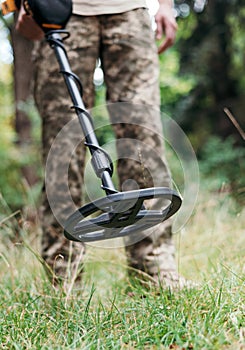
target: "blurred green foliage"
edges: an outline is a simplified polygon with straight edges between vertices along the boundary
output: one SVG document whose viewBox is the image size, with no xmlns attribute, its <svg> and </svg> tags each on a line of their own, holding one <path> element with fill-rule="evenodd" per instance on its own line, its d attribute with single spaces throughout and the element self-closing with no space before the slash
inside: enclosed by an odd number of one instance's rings
<svg viewBox="0 0 245 350">
<path fill-rule="evenodd" d="M 39 118 L 32 100 L 21 103 L 18 107 L 26 112 L 32 123 L 32 135 L 31 142 L 20 148 L 17 143 L 18 137 L 14 128 L 14 101 L 13 92 L 12 69 L 11 65 L 0 63 L 0 161 L 0 198 L 1 206 L 9 205 L 12 210 L 15 210 L 20 208 L 30 200 L 30 195 L 37 197 L 40 187 L 40 183 L 37 183 L 35 187 L 33 187 L 31 191 L 25 179 L 23 178 L 21 170 L 23 166 L 29 165 L 33 166 L 41 177 L 42 170 L 41 163 L 40 140 L 40 123 Z"/>
<path fill-rule="evenodd" d="M 20 196 L 15 196 L 20 191 L 22 186 L 19 174 L 20 168 L 20 155 L 17 148 L 15 146 L 16 137 L 12 123 L 13 111 L 14 113 L 13 105 L 12 82 L 12 76 L 11 67 L 6 65 L 1 64 L 0 69 L 0 141 L 1 144 L 0 149 L 0 184 L 1 194 L 7 202 L 11 203 L 15 206 L 19 206 L 22 202 Z"/>
<path fill-rule="evenodd" d="M 230 136 L 224 140 L 216 136 L 211 136 L 202 149 L 200 157 L 200 169 L 203 176 L 203 180 L 211 190 L 222 190 L 231 193 L 232 195 L 241 206 L 245 205 L 245 154 L 245 148 L 243 147 L 237 146 L 234 137 Z"/>
<path fill-rule="evenodd" d="M 198 153 L 211 134 L 219 135 L 223 139 L 233 134 L 240 146 L 242 141 L 235 128 L 225 115 L 224 108 L 230 109 L 240 124 L 244 124 L 245 79 L 244 62 L 245 43 L 244 39 L 245 7 L 244 1 L 238 0 L 221 0 L 210 2 L 203 0 L 194 1 L 188 0 L 175 0 L 180 7 L 184 4 L 189 7 L 189 15 L 184 18 L 179 17 L 178 22 L 179 27 L 177 43 L 173 49 L 177 51 L 179 67 L 176 73 L 180 79 L 188 79 L 193 83 L 189 90 L 182 94 L 174 104 L 167 102 L 167 105 L 174 117 L 191 139 L 195 149 Z M 202 10 L 194 10 L 198 3 L 204 6 Z"/>
</svg>

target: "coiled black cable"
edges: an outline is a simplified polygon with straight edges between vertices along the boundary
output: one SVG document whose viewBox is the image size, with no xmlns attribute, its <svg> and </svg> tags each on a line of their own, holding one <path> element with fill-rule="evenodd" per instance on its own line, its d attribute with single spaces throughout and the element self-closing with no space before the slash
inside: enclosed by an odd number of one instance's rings
<svg viewBox="0 0 245 350">
<path fill-rule="evenodd" d="M 64 40 L 69 39 L 70 35 L 69 31 L 65 30 L 53 30 L 46 33 L 46 39 L 52 49 L 58 48 L 56 47 L 61 48 L 68 62 L 67 52 L 63 43 Z M 104 149 L 98 145 L 88 141 L 86 135 L 85 136 L 86 142 L 84 142 L 85 146 L 89 148 L 91 154 L 102 152 L 106 158 L 107 164 L 104 169 L 109 173 L 110 177 L 112 177 L 114 169 L 112 160 L 108 153 Z M 74 81 L 80 93 L 80 97 L 84 96 L 83 95 L 83 87 L 81 81 L 78 76 L 70 70 L 65 69 L 61 69 L 60 72 L 64 76 L 69 79 L 70 77 Z M 92 118 L 88 111 L 81 105 L 77 104 L 73 104 L 71 108 L 75 110 L 79 117 L 81 113 L 88 118 L 89 121 L 94 132 L 94 127 Z M 118 193 L 118 191 L 111 187 L 103 183 L 102 188 L 108 194 Z M 102 180 L 104 175 L 102 171 L 100 176 Z"/>
</svg>

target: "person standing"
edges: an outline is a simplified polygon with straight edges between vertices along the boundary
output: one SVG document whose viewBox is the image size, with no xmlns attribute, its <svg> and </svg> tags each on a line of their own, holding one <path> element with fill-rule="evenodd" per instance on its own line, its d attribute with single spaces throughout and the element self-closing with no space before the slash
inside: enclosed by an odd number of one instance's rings
<svg viewBox="0 0 245 350">
<path fill-rule="evenodd" d="M 173 12 L 173 0 L 159 0 L 159 7 L 155 17 L 156 23 L 156 35 L 153 31 L 145 0 L 109 0 L 105 2 L 97 0 L 73 0 L 73 14 L 68 23 L 67 28 L 70 32 L 70 38 L 65 41 L 72 70 L 80 77 L 84 88 L 83 99 L 87 109 L 94 107 L 94 92 L 93 77 L 97 59 L 100 58 L 104 74 L 108 109 L 117 141 L 118 161 L 117 167 L 120 185 L 125 190 L 132 190 L 132 183 L 141 188 L 157 186 L 171 187 L 171 177 L 166 163 L 160 115 L 159 65 L 158 56 L 174 43 L 177 27 Z M 52 51 L 44 40 L 42 31 L 21 8 L 17 24 L 18 31 L 30 39 L 39 41 L 35 57 L 35 99 L 42 121 L 43 160 L 45 165 L 51 147 L 57 134 L 74 117 L 74 113 L 68 112 L 71 104 L 67 99 L 67 92 L 58 70 L 57 62 Z M 171 228 L 171 219 L 146 232 L 142 232 L 142 239 L 135 240 L 133 236 L 126 239 L 125 247 L 130 271 L 143 271 L 152 277 L 156 282 L 168 287 L 181 287 L 185 282 L 184 278 L 178 275 L 175 260 L 175 252 Z M 78 266 L 83 260 L 85 246 L 81 243 L 67 241 L 63 235 L 63 228 L 55 218 L 50 207 L 44 186 L 42 205 L 42 256 L 56 278 L 65 281 L 68 275 L 68 265 L 70 274 L 75 273 L 78 280 L 81 276 Z M 61 157 L 60 162 L 66 164 L 70 161 L 69 178 L 69 187 L 73 201 L 77 206 L 81 205 L 85 149 L 79 146 L 75 151 L 71 160 Z M 162 40 L 157 49 L 155 35 L 158 40 Z M 64 140 L 65 147 L 69 147 L 69 139 Z M 56 185 L 61 188 L 63 179 Z M 63 202 L 61 193 L 59 203 Z M 133 179 L 129 184 L 128 179 Z"/>
</svg>

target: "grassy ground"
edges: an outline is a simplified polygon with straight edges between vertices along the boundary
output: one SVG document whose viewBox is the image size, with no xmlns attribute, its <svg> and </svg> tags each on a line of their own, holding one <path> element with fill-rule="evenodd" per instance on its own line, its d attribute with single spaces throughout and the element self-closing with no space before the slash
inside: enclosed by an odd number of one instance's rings
<svg viewBox="0 0 245 350">
<path fill-rule="evenodd" d="M 40 235 L 36 226 L 25 225 L 26 233 L 14 244 L 8 237 L 11 227 L 11 218 L 2 224 L 0 252 L 0 349 L 7 349 L 199 349 L 222 349 L 237 350 L 245 349 L 245 295 L 244 286 L 245 264 L 244 257 L 245 237 L 244 233 L 245 221 L 243 213 L 235 214 L 234 205 L 227 195 L 220 193 L 214 196 L 207 193 L 200 195 L 198 203 L 192 217 L 181 234 L 175 236 L 177 251 L 177 262 L 182 275 L 199 283 L 199 288 L 172 293 L 168 290 L 144 289 L 140 286 L 129 281 L 126 274 L 124 249 L 105 249 L 90 247 L 86 258 L 84 280 L 80 286 L 66 294 L 62 289 L 54 290 L 46 278 L 37 256 Z"/>
</svg>

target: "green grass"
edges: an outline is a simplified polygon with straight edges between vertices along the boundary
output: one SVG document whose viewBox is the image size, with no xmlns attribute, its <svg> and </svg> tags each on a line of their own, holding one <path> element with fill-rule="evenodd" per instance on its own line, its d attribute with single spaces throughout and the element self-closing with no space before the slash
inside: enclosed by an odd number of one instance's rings
<svg viewBox="0 0 245 350">
<path fill-rule="evenodd" d="M 245 293 L 244 276 L 245 272 L 244 249 L 245 245 L 244 224 L 244 213 L 235 214 L 234 204 L 228 195 L 222 193 L 212 194 L 201 194 L 195 212 L 183 231 L 175 237 L 178 254 L 177 261 L 181 274 L 199 283 L 199 287 L 191 290 L 184 290 L 174 293 L 169 290 L 146 289 L 128 279 L 126 272 L 126 262 L 123 249 L 106 249 L 89 247 L 86 259 L 83 283 L 67 293 L 61 288 L 56 291 L 47 280 L 37 256 L 40 234 L 36 225 L 25 222 L 22 236 L 15 243 L 6 236 L 10 230 L 12 219 L 5 220 L 1 232 L 2 238 L 0 246 L 0 349 L 163 349 L 222 349 L 237 350 L 245 349 Z"/>
</svg>

